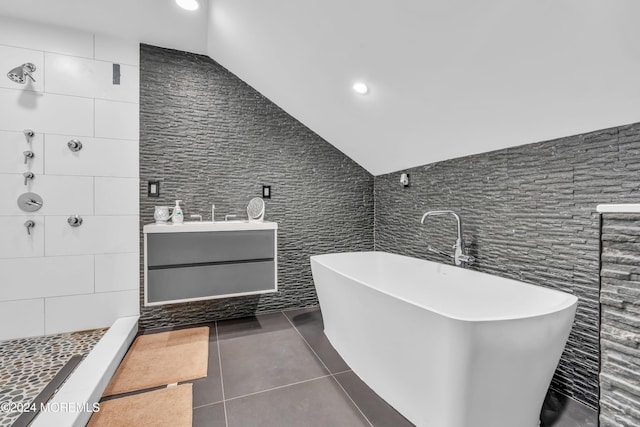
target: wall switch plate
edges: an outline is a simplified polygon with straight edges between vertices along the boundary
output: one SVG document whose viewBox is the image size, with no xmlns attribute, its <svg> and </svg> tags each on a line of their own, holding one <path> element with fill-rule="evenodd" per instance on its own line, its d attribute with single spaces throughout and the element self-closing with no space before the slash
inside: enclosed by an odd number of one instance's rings
<svg viewBox="0 0 640 427">
<path fill-rule="evenodd" d="M 271 186 L 269 186 L 263 185 L 262 190 L 262 198 L 266 199 L 270 199 L 271 197 Z"/>
<path fill-rule="evenodd" d="M 148 197 L 159 197 L 160 193 L 160 181 L 148 181 Z"/>
</svg>

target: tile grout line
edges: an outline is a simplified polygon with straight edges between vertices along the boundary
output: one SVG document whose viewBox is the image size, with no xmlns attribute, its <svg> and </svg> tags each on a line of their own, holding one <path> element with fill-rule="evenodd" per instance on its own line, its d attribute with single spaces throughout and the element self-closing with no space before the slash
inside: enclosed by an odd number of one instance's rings
<svg viewBox="0 0 640 427">
<path fill-rule="evenodd" d="M 329 373 L 325 375 L 317 377 L 288 384 L 283 385 L 263 390 L 258 391 L 251 393 L 226 399 L 226 401 L 230 401 L 239 399 L 252 396 L 285 388 L 292 386 L 301 384 L 321 379 L 327 378 L 333 376 Z"/>
<path fill-rule="evenodd" d="M 333 375 L 329 369 L 324 362 L 310 345 L 304 337 L 290 319 L 285 315 L 283 311 L 281 311 L 281 313 L 301 338 L 314 355 L 330 375 L 333 376 Z"/>
<path fill-rule="evenodd" d="M 335 376 L 346 373 L 350 372 L 354 372 L 350 369 L 346 369 L 348 370 L 344 370 L 339 372 L 332 373 L 333 376 Z"/>
<path fill-rule="evenodd" d="M 330 371 L 324 362 L 310 345 L 308 342 L 288 316 L 287 317 L 282 310 L 282 314 L 289 322 L 308 347 L 322 364 L 329 373 L 329 375 L 340 388 L 347 397 L 369 425 L 373 427 L 372 423 L 355 402 L 336 378 L 334 374 Z M 347 370 L 342 372 L 348 372 Z"/>
<path fill-rule="evenodd" d="M 0 90 L 19 91 L 24 93 L 40 95 L 51 95 L 84 99 L 90 100 L 94 100 L 107 101 L 135 105 L 140 105 L 139 101 L 137 102 L 133 101 L 121 100 L 110 98 L 86 96 L 59 92 L 44 92 L 44 85 L 42 90 L 31 90 L 23 88 L 18 88 L 0 87 Z"/>
<path fill-rule="evenodd" d="M 47 53 L 81 59 L 92 60 L 100 62 L 112 63 L 114 62 L 104 59 L 99 59 L 95 58 L 95 52 L 92 53 L 92 57 L 75 54 L 59 51 L 55 51 L 39 49 L 25 46 L 12 44 L 0 43 L 0 46 L 4 46 L 17 49 L 33 51 L 38 52 Z M 139 67 L 139 65 L 135 65 L 133 62 L 131 63 L 122 62 L 121 64 L 130 66 L 135 67 Z M 93 34 L 94 38 L 94 45 L 95 43 L 95 34 Z"/>
<path fill-rule="evenodd" d="M 221 381 L 222 400 L 224 412 L 225 422 L 225 426 L 228 427 L 228 421 L 225 396 L 224 383 L 222 368 L 222 364 L 220 348 L 220 342 L 218 330 L 218 321 L 215 322 L 216 336 L 216 345 L 218 353 L 219 365 Z"/>
<path fill-rule="evenodd" d="M 209 403 L 206 404 L 193 407 L 194 410 L 202 408 L 219 404 L 224 403 L 224 401 L 222 400 L 220 401 Z"/>
<path fill-rule="evenodd" d="M 344 393 L 352 403 L 358 410 L 368 424 L 372 427 L 374 427 L 372 423 L 356 403 L 351 397 L 347 391 L 344 388 L 340 382 L 336 379 L 334 375 L 331 375 L 331 377 Z"/>
</svg>

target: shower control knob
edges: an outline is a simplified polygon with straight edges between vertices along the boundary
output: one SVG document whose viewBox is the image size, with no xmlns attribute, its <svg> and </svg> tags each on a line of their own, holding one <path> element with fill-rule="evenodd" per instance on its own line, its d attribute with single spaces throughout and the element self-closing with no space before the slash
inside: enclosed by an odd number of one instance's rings
<svg viewBox="0 0 640 427">
<path fill-rule="evenodd" d="M 43 200 L 41 196 L 35 193 L 29 192 L 21 194 L 18 198 L 17 203 L 19 208 L 26 212 L 33 212 L 37 211 L 42 208 L 43 204 Z"/>
<path fill-rule="evenodd" d="M 35 223 L 33 220 L 29 220 L 25 222 L 24 225 L 26 227 L 28 235 L 31 235 L 31 230 L 34 226 L 35 228 Z"/>
<path fill-rule="evenodd" d="M 23 173 L 24 179 L 24 185 L 27 185 L 28 180 L 31 180 L 35 178 L 35 176 L 32 171 L 31 173 L 29 170 L 29 172 L 25 172 Z"/>
<path fill-rule="evenodd" d="M 76 139 L 72 139 L 67 143 L 68 147 L 72 152 L 76 152 L 81 150 L 83 146 L 82 142 L 80 140 Z"/>
<path fill-rule="evenodd" d="M 29 159 L 33 159 L 35 155 L 33 151 L 29 150 L 23 152 L 24 158 L 25 156 L 24 164 L 28 164 L 27 163 Z"/>
<path fill-rule="evenodd" d="M 35 132 L 33 130 L 29 129 L 25 129 L 23 132 L 26 138 L 28 143 L 31 143 L 32 138 L 35 136 Z"/>
<path fill-rule="evenodd" d="M 83 224 L 83 219 L 79 215 L 76 215 L 68 217 L 67 221 L 70 226 L 73 227 L 78 227 Z"/>
</svg>

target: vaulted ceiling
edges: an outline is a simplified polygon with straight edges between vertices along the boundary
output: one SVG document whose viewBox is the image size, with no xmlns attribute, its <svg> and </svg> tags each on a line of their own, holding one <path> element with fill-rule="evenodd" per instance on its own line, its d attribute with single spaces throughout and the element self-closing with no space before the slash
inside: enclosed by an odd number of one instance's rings
<svg viewBox="0 0 640 427">
<path fill-rule="evenodd" d="M 200 0 L 201 8 L 196 12 L 183 11 L 171 0 L 22 0 L 0 3 L 0 14 L 136 39 L 154 45 L 208 54 L 375 175 L 451 158 L 640 121 L 640 25 L 640 2 L 633 0 L 367 0 Z M 355 81 L 364 81 L 370 89 L 367 95 L 357 95 L 351 88 Z"/>
</svg>

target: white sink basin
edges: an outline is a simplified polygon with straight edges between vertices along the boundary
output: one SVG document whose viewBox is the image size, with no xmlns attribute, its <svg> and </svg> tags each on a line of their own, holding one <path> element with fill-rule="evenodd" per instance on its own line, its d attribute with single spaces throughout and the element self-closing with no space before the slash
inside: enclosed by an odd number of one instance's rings
<svg viewBox="0 0 640 427">
<path fill-rule="evenodd" d="M 189 221 L 182 224 L 175 224 L 171 223 L 161 224 L 155 223 L 144 225 L 143 230 L 144 233 L 160 233 L 183 232 L 195 232 L 218 231 L 253 230 L 277 229 L 277 223 L 265 221 L 263 222 L 250 222 L 246 220 L 231 220 L 229 221 Z"/>
</svg>

